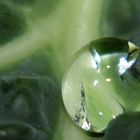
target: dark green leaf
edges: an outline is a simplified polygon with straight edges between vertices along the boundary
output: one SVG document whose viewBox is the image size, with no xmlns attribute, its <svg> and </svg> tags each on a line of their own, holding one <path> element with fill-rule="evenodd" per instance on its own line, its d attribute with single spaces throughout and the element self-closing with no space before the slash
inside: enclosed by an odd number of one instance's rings
<svg viewBox="0 0 140 140">
<path fill-rule="evenodd" d="M 139 140 L 140 138 L 140 113 L 127 113 L 125 114 L 124 114 L 118 117 L 109 123 L 111 124 L 108 125 L 108 129 L 106 131 L 105 136 L 105 140 Z"/>
<path fill-rule="evenodd" d="M 121 37 L 130 40 L 135 43 L 138 44 L 140 43 L 140 29 L 139 27 L 140 19 L 139 15 L 140 11 L 140 5 L 137 3 L 140 1 L 136 0 L 119 0 L 115 1 L 111 0 L 108 0 L 104 2 L 104 6 L 102 14 L 101 31 L 102 35 L 104 36 L 108 36 Z"/>
<path fill-rule="evenodd" d="M 58 96 L 58 91 L 57 86 L 52 77 L 49 78 L 47 75 L 50 75 L 49 71 L 43 71 L 49 67 L 44 57 L 39 54 L 30 59 L 16 66 L 16 68 L 12 68 L 5 72 L 1 72 L 0 81 L 0 139 L 3 140 L 41 140 L 52 139 L 53 134 L 54 132 L 58 114 L 59 107 L 58 104 L 60 100 Z M 46 63 L 43 63 L 44 59 Z"/>
<path fill-rule="evenodd" d="M 0 2 L 0 44 L 5 43 L 8 41 L 9 41 L 20 35 L 24 32 L 25 26 L 26 24 L 25 19 L 23 14 L 19 9 L 9 5 L 2 2 Z"/>
</svg>

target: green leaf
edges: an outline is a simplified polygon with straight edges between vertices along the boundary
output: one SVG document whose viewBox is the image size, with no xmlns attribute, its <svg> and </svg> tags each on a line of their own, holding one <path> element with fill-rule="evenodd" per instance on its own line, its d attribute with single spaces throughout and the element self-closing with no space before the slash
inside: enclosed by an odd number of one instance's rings
<svg viewBox="0 0 140 140">
<path fill-rule="evenodd" d="M 14 2 L 18 4 L 22 4 L 20 5 L 27 4 L 31 4 L 37 0 L 11 0 Z"/>
<path fill-rule="evenodd" d="M 15 67 L 9 69 L 9 70 L 1 72 L 0 81 L 0 139 L 11 140 L 21 139 L 22 140 L 41 140 L 52 139 L 55 128 L 57 121 L 57 117 L 56 117 L 59 113 L 59 105 L 60 97 L 58 97 L 58 89 L 56 84 L 53 78 L 48 76 L 50 74 L 49 70 L 44 70 L 42 66 L 49 67 L 48 63 L 46 61 L 44 56 L 38 52 L 38 54 L 27 60 L 23 63 L 20 64 Z M 44 65 L 41 64 L 44 63 Z"/>
<path fill-rule="evenodd" d="M 65 140 L 73 139 L 78 140 L 78 139 L 89 140 L 94 137 L 86 134 L 74 125 L 67 115 L 62 103 L 61 98 L 61 82 L 64 72 L 72 57 L 76 50 L 91 40 L 95 38 L 99 37 L 99 22 L 102 3 L 102 0 L 94 0 L 96 1 L 88 0 L 80 0 L 72 1 L 64 0 L 54 1 L 37 0 L 33 2 L 27 3 L 27 1 L 23 1 L 24 5 L 20 5 L 20 1 L 13 1 L 9 2 L 8 0 L 4 2 L 6 6 L 10 5 L 11 9 L 18 9 L 24 14 L 25 18 L 23 23 L 26 22 L 26 31 L 22 34 L 10 40 L 6 40 L 5 44 L 1 45 L 0 52 L 0 65 L 1 77 L 5 83 L 9 82 L 11 87 L 9 92 L 14 92 L 18 91 L 24 98 L 23 99 L 16 93 L 13 94 L 16 96 L 9 95 L 9 100 L 12 100 L 9 105 L 12 109 L 12 107 L 16 101 L 13 101 L 17 99 L 22 100 L 22 104 L 19 108 L 19 115 L 13 114 L 11 111 L 11 116 L 15 115 L 15 119 L 24 117 L 22 112 L 20 112 L 20 108 L 26 111 L 25 116 L 27 115 L 23 121 L 28 120 L 28 126 L 31 122 L 34 126 L 38 121 L 42 121 L 44 120 L 37 116 L 28 116 L 28 109 L 31 114 L 33 113 L 29 109 L 27 102 L 28 102 L 25 92 L 29 92 L 29 96 L 30 96 L 30 90 L 25 89 L 31 89 L 36 96 L 28 97 L 35 100 L 33 104 L 32 109 L 39 108 L 40 100 L 37 96 L 41 96 L 41 90 L 37 88 L 41 83 L 43 87 L 42 90 L 46 90 L 46 96 L 45 100 L 47 104 L 45 108 L 47 114 L 45 119 L 46 119 L 47 124 L 43 124 L 46 130 L 47 131 L 45 135 L 41 135 L 41 133 L 37 132 L 38 140 L 42 139 L 46 139 L 46 137 L 50 137 L 47 139 L 58 140 L 58 139 Z M 57 87 L 59 90 L 51 95 L 47 95 L 51 92 L 47 85 L 51 86 L 53 91 Z M 48 79 L 52 79 L 51 81 L 47 80 L 44 81 L 44 76 Z M 16 81 L 20 78 L 21 84 Z M 9 19 L 7 19 L 9 23 L 8 26 L 11 23 Z M 17 140 L 22 138 L 17 136 Z M 4 139 L 9 138 L 10 134 Z M 30 60 L 33 55 L 34 59 Z M 23 135 L 23 139 L 27 139 Z M 39 57 L 35 55 L 40 54 Z M 15 138 L 16 136 L 13 136 L 13 140 Z M 40 79 L 36 78 L 40 76 Z M 52 83 L 56 83 L 56 86 Z M 13 85 L 14 83 L 14 89 L 12 85 Z M 40 113 L 44 116 L 42 112 Z M 34 120 L 32 123 L 32 118 Z M 35 138 L 29 137 L 31 139 Z"/>
<path fill-rule="evenodd" d="M 26 85 L 27 89 L 32 89 L 37 96 L 31 98 L 35 99 L 33 105 L 32 110 L 36 107 L 40 107 L 40 99 L 38 98 L 42 93 L 38 86 L 41 85 L 46 92 L 46 100 L 48 103 L 45 109 L 48 113 L 45 117 L 47 124 L 44 123 L 46 132 L 45 134 L 41 132 L 37 132 L 37 137 L 33 138 L 34 128 L 28 126 L 24 130 L 25 125 L 17 123 L 13 128 L 14 129 L 22 128 L 18 134 L 23 133 L 23 129 L 26 133 L 30 129 L 31 131 L 25 134 L 29 135 L 28 139 L 26 136 L 22 138 L 18 135 L 12 139 L 21 139 L 42 140 L 47 138 L 50 140 L 93 140 L 98 140 L 103 138 L 96 138 L 95 135 L 88 135 L 75 126 L 69 118 L 63 106 L 61 98 L 61 83 L 64 72 L 69 64 L 74 53 L 80 48 L 92 40 L 104 36 L 109 36 L 120 37 L 130 39 L 138 44 L 139 42 L 139 30 L 138 26 L 139 20 L 138 16 L 139 10 L 138 1 L 127 1 L 118 1 L 118 5 L 122 4 L 125 6 L 118 6 L 118 11 L 120 10 L 121 16 L 120 14 L 116 17 L 114 5 L 116 2 L 109 0 L 107 2 L 102 0 L 77 0 L 73 1 L 65 0 L 26 0 L 22 1 L 18 0 L 5 0 L 5 2 L 0 2 L 0 5 L 4 5 L 4 10 L 0 10 L 0 72 L 1 70 L 0 79 L 7 85 L 7 81 L 11 86 L 10 91 L 15 92 L 18 87 L 20 91 L 24 91 L 22 86 Z M 34 119 L 32 123 L 34 125 L 39 121 L 44 120 L 40 118 L 41 114 L 38 118 L 33 115 L 26 118 L 26 122 L 29 119 L 28 125 Z M 11 104 L 15 105 L 12 101 L 17 98 L 22 99 L 16 93 L 14 99 L 12 95 L 8 96 L 2 94 L 6 99 L 1 98 L 3 104 L 8 97 L 8 99 L 12 98 Z M 2 136 L 4 130 L 9 126 L 7 140 L 11 134 L 11 124 L 3 126 L 0 132 Z M 4 112 L 0 116 L 5 112 L 11 114 L 6 121 L 14 115 L 20 119 L 20 118 L 24 117 L 22 113 L 15 111 L 21 115 L 17 115 L 13 113 L 7 112 L 3 108 Z M 29 100 L 25 97 L 22 101 L 25 111 L 28 111 L 28 103 L 25 102 Z M 129 5 L 133 5 L 132 12 L 126 12 L 130 10 Z M 17 78 L 21 80 L 21 85 L 17 82 Z M 53 90 L 52 95 L 48 95 L 52 89 Z M 122 29 L 127 26 L 129 27 L 125 30 Z M 25 96 L 27 95 L 23 92 L 20 92 Z M 4 28 L 3 24 L 8 26 Z M 30 94 L 29 90 L 25 91 Z M 2 13 L 6 11 L 6 15 Z M 45 75 L 46 80 L 43 79 Z M 136 18 L 132 18 L 133 15 Z M 25 113 L 26 116 L 28 113 Z M 12 105 L 10 105 L 11 109 Z"/>
<path fill-rule="evenodd" d="M 0 44 L 5 43 L 24 33 L 26 22 L 25 17 L 24 19 L 24 15 L 17 7 L 16 9 L 14 8 L 10 5 L 3 3 L 5 2 L 0 2 L 0 10 L 1 8 L 0 13 Z"/>
<path fill-rule="evenodd" d="M 110 123 L 106 132 L 105 136 L 105 140 L 122 140 L 126 139 L 133 140 L 139 140 L 140 136 L 140 113 L 134 113 L 130 112 L 132 113 L 127 113 L 122 115 L 110 122 Z"/>
<path fill-rule="evenodd" d="M 108 36 L 121 37 L 121 38 L 129 40 L 134 43 L 139 45 L 139 40 L 140 40 L 139 36 L 140 30 L 139 26 L 140 18 L 139 19 L 140 5 L 138 4 L 138 0 L 122 0 L 124 1 L 119 0 L 115 1 L 111 0 L 108 0 L 104 2 L 104 4 L 102 16 L 101 28 L 101 32 L 102 36 Z"/>
</svg>

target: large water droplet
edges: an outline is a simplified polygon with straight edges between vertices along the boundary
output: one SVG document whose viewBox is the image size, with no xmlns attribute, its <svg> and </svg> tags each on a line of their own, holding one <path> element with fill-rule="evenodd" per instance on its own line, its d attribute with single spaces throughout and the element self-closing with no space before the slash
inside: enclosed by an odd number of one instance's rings
<svg viewBox="0 0 140 140">
<path fill-rule="evenodd" d="M 66 73 L 63 80 L 62 87 L 62 95 L 65 107 L 68 113 L 74 122 L 83 129 L 90 132 L 103 132 L 110 121 L 120 114 L 122 114 L 127 107 L 128 102 L 126 98 L 129 95 L 123 94 L 126 89 L 125 84 L 130 86 L 132 78 L 137 77 L 135 70 L 140 75 L 139 61 L 137 62 L 139 55 L 139 49 L 131 43 L 127 41 L 119 39 L 113 38 L 104 38 L 102 39 L 96 40 L 90 43 L 86 46 L 79 50 L 76 54 L 74 60 L 72 64 Z"/>
</svg>

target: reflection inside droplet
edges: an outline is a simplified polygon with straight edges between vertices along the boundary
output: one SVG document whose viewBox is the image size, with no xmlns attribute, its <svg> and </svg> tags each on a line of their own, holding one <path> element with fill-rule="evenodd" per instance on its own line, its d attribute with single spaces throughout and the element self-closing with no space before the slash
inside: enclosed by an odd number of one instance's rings
<svg viewBox="0 0 140 140">
<path fill-rule="evenodd" d="M 114 115 L 111 117 L 114 119 L 117 117 Z"/>
<path fill-rule="evenodd" d="M 110 69 L 112 67 L 109 65 L 107 65 L 106 68 Z"/>
<path fill-rule="evenodd" d="M 126 72 L 127 69 L 131 68 L 132 64 L 136 61 L 134 60 L 132 60 L 128 62 L 125 57 L 122 57 L 122 59 L 121 57 L 118 65 L 119 69 L 119 74 L 121 75 Z"/>
<path fill-rule="evenodd" d="M 97 53 L 95 49 L 94 48 L 93 59 L 91 59 L 92 65 L 94 69 L 98 69 L 99 68 L 100 58 L 99 54 Z"/>
<path fill-rule="evenodd" d="M 89 123 L 85 120 L 84 122 L 83 120 L 82 128 L 88 131 L 89 131 L 91 127 L 90 124 L 91 123 Z"/>
<path fill-rule="evenodd" d="M 111 78 L 107 78 L 106 81 L 107 82 L 111 82 Z"/>
<path fill-rule="evenodd" d="M 103 115 L 103 113 L 101 112 L 99 112 L 99 115 Z"/>
<path fill-rule="evenodd" d="M 100 82 L 98 80 L 94 80 L 93 85 L 95 86 Z"/>
</svg>

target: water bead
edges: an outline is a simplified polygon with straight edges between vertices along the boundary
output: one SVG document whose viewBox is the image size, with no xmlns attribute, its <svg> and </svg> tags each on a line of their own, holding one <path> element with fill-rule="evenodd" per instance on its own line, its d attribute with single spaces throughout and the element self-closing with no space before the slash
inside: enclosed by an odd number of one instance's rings
<svg viewBox="0 0 140 140">
<path fill-rule="evenodd" d="M 62 96 L 65 108 L 72 119 L 77 125 L 86 131 L 91 132 L 103 133 L 109 122 L 117 116 L 127 110 L 137 108 L 140 96 L 139 95 L 136 103 L 131 101 L 129 94 L 136 88 L 138 89 L 138 82 L 139 78 L 138 76 L 140 71 L 139 62 L 140 57 L 139 56 L 139 48 L 133 44 L 125 40 L 114 38 L 101 38 L 103 39 L 96 40 L 89 43 L 89 44 L 82 48 L 77 52 L 71 65 L 67 71 L 64 77 L 62 85 Z M 135 84 L 131 84 L 134 82 Z"/>
</svg>

